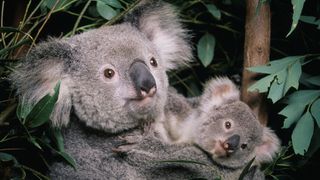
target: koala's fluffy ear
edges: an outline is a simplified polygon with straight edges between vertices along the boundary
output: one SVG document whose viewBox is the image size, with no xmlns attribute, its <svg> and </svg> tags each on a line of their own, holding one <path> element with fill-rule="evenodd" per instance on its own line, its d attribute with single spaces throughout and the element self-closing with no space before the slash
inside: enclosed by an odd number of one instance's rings
<svg viewBox="0 0 320 180">
<path fill-rule="evenodd" d="M 229 78 L 225 77 L 219 77 L 212 79 L 207 82 L 204 87 L 204 91 L 202 96 L 201 97 L 201 102 L 200 104 L 203 110 L 207 109 L 205 108 L 210 108 L 214 106 L 219 106 L 230 103 L 241 100 L 240 99 L 240 93 L 237 87 L 236 86 Z"/>
<path fill-rule="evenodd" d="M 255 148 L 255 156 L 256 154 L 255 162 L 257 165 L 261 165 L 263 163 L 271 162 L 276 154 L 280 149 L 280 141 L 279 139 L 273 131 L 267 127 L 263 127 L 263 131 L 262 142 L 256 147 Z"/>
<path fill-rule="evenodd" d="M 72 48 L 67 44 L 52 39 L 51 42 L 41 43 L 36 47 L 24 58 L 11 74 L 9 78 L 11 80 L 13 87 L 17 90 L 17 94 L 23 102 L 32 105 L 36 103 L 45 95 L 53 92 L 53 89 L 59 80 L 61 81 L 58 100 L 50 117 L 53 125 L 58 126 L 66 125 L 69 121 L 70 111 L 72 106 L 69 88 L 72 83 L 67 73 L 67 72 L 73 61 Z"/>
<path fill-rule="evenodd" d="M 125 22 L 129 22 L 139 30 L 146 35 L 146 36 L 155 46 L 162 60 L 164 61 L 163 64 L 167 69 L 174 69 L 187 65 L 187 63 L 191 61 L 192 57 L 192 49 L 188 40 L 190 35 L 187 34 L 186 30 L 182 28 L 182 25 L 179 21 L 178 16 L 174 8 L 170 5 L 164 2 L 157 0 L 143 0 L 138 6 L 135 10 L 134 10 L 125 18 Z"/>
</svg>

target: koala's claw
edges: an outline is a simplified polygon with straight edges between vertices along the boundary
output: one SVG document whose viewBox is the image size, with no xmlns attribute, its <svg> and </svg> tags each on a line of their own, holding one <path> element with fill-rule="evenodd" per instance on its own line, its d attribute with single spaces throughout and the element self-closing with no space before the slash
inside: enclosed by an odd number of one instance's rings
<svg viewBox="0 0 320 180">
<path fill-rule="evenodd" d="M 127 144 L 125 145 L 121 145 L 115 148 L 112 148 L 112 151 L 115 153 L 120 154 L 124 154 L 128 152 L 134 148 L 135 144 Z"/>
<path fill-rule="evenodd" d="M 133 135 L 132 136 L 128 135 L 130 136 L 119 136 L 120 141 L 121 140 L 125 142 L 123 143 L 130 144 L 134 144 L 138 142 L 141 138 L 142 137 L 138 137 Z"/>
</svg>

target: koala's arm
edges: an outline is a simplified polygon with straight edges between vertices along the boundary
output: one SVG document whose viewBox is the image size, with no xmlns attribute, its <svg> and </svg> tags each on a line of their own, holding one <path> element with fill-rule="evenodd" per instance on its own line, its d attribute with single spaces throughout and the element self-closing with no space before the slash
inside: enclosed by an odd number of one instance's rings
<svg viewBox="0 0 320 180">
<path fill-rule="evenodd" d="M 131 165 L 141 170 L 140 174 L 145 174 L 148 179 L 182 179 L 203 178 L 210 179 L 217 176 L 212 169 L 210 158 L 202 151 L 196 147 L 192 145 L 175 145 L 165 144 L 159 139 L 151 134 L 144 139 L 126 154 L 126 161 Z M 169 161 L 190 161 L 202 163 L 207 165 L 202 165 L 195 163 L 187 163 L 167 162 Z"/>
</svg>

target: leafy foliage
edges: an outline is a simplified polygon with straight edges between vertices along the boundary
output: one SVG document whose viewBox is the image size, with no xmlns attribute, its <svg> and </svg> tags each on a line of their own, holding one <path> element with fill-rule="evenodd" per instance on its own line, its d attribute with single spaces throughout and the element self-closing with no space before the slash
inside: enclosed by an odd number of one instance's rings
<svg viewBox="0 0 320 180">
<path fill-rule="evenodd" d="M 286 94 L 292 86 L 296 91 L 299 86 L 299 82 L 302 72 L 302 65 L 305 64 L 305 56 L 294 56 L 290 57 L 286 57 L 282 59 L 272 61 L 267 65 L 249 68 L 250 71 L 267 74 L 269 74 L 248 88 L 249 91 L 257 90 L 260 92 L 267 92 L 269 97 L 272 101 L 274 103 L 285 97 L 283 102 L 288 105 L 278 113 L 287 117 L 284 122 L 283 128 L 288 128 L 296 123 L 292 133 L 292 140 L 293 148 L 296 154 L 304 155 L 308 150 L 313 135 L 314 127 L 314 122 L 318 123 L 318 119 L 313 117 L 318 117 L 317 103 L 320 96 L 320 90 L 298 90 L 287 96 Z M 313 84 L 319 84 L 317 76 L 309 78 Z M 317 58 L 309 60 L 309 62 Z M 315 116 L 311 114 L 316 114 Z"/>
<path fill-rule="evenodd" d="M 17 115 L 18 119 L 13 122 L 17 123 L 13 128 L 8 131 L 5 130 L 0 133 L 0 164 L 8 162 L 12 162 L 11 167 L 12 169 L 16 168 L 23 172 L 21 176 L 26 176 L 27 173 L 24 171 L 30 171 L 34 176 L 39 177 L 39 176 L 45 179 L 49 179 L 40 172 L 20 163 L 20 160 L 11 154 L 16 154 L 15 151 L 29 151 L 25 148 L 31 145 L 30 149 L 33 149 L 34 155 L 42 157 L 43 163 L 47 165 L 48 158 L 43 157 L 46 151 L 52 151 L 61 156 L 67 162 L 74 167 L 76 166 L 75 161 L 64 151 L 63 144 L 63 140 L 59 130 L 50 127 L 49 120 L 50 115 L 58 98 L 60 85 L 60 82 L 55 86 L 53 95 L 48 94 L 43 97 L 37 104 L 33 105 L 25 104 L 21 101 L 17 110 Z M 22 145 L 22 147 L 14 146 L 16 142 L 23 144 L 28 144 L 26 147 Z M 45 126 L 46 124 L 47 128 L 41 128 Z"/>
</svg>

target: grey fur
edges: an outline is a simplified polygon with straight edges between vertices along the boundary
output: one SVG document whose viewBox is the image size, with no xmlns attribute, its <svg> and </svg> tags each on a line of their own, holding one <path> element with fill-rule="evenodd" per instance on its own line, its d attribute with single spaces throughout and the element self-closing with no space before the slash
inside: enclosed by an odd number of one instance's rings
<svg viewBox="0 0 320 180">
<path fill-rule="evenodd" d="M 19 97 L 29 104 L 34 104 L 53 89 L 57 82 L 61 81 L 59 98 L 51 117 L 51 121 L 54 126 L 62 128 L 65 142 L 65 150 L 78 162 L 77 171 L 62 163 L 55 163 L 51 168 L 50 176 L 54 179 L 187 179 L 198 176 L 211 177 L 210 168 L 204 168 L 197 165 L 177 165 L 171 169 L 171 165 L 155 164 L 153 160 L 178 159 L 191 159 L 210 163 L 209 158 L 201 151 L 193 146 L 178 146 L 164 144 L 157 136 L 161 137 L 165 130 L 162 122 L 170 117 L 166 116 L 165 110 L 168 94 L 168 82 L 166 71 L 183 66 L 191 60 L 191 49 L 187 40 L 187 33 L 181 26 L 173 9 L 168 4 L 157 1 L 142 1 L 138 9 L 132 12 L 132 19 L 129 15 L 122 23 L 111 26 L 105 26 L 63 39 L 51 39 L 38 45 L 25 58 L 10 77 Z M 137 59 L 145 64 L 156 81 L 156 93 L 151 97 L 143 98 L 139 97 L 129 72 L 131 66 Z M 121 141 L 120 135 L 130 137 L 131 133 L 140 137 L 135 139 L 134 146 L 140 150 L 136 151 L 130 146 L 127 156 L 123 157 L 112 150 L 122 150 L 117 141 Z M 115 72 L 111 78 L 106 78 L 104 74 L 106 69 L 111 69 Z M 141 128 L 150 125 L 154 128 L 148 133 L 141 133 Z M 157 67 L 150 65 L 151 56 L 157 60 Z M 75 118 L 70 120 L 71 112 L 74 112 Z"/>
<path fill-rule="evenodd" d="M 262 163 L 266 163 L 271 161 L 280 148 L 280 141 L 274 132 L 260 124 L 256 117 L 248 105 L 239 100 L 239 91 L 233 83 L 227 78 L 217 78 L 209 81 L 205 86 L 204 93 L 198 98 L 197 107 L 193 102 L 190 106 L 194 109 L 184 121 L 176 122 L 170 122 L 171 127 L 169 129 L 175 133 L 171 132 L 169 134 L 176 134 L 174 141 L 177 144 L 194 144 L 209 154 L 213 160 L 213 168 L 222 179 L 237 179 L 240 175 L 246 165 L 254 158 L 253 168 L 245 177 L 249 179 L 264 179 L 264 175 L 259 168 Z M 227 123 L 231 123 L 229 128 L 227 128 Z M 233 147 L 228 149 L 227 147 Z"/>
</svg>

